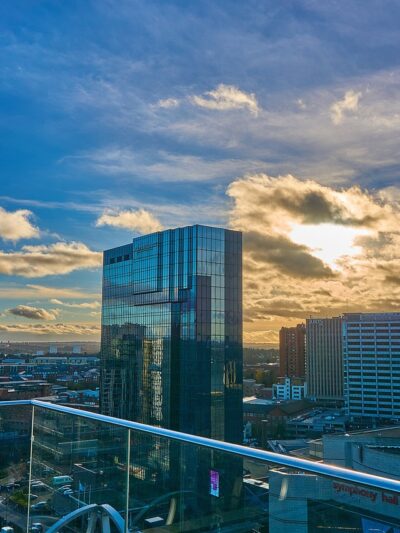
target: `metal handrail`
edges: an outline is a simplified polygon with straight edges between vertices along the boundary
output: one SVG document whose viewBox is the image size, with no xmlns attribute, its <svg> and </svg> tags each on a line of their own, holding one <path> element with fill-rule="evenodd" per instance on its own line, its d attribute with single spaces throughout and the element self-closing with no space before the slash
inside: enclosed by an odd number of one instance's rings
<svg viewBox="0 0 400 533">
<path fill-rule="evenodd" d="M 54 411 L 77 416 L 122 427 L 140 432 L 183 442 L 189 444 L 210 448 L 215 450 L 261 461 L 279 466 L 295 469 L 306 473 L 336 478 L 346 482 L 362 484 L 382 490 L 392 491 L 400 493 L 400 481 L 395 480 L 325 464 L 257 449 L 220 441 L 167 429 L 148 425 L 91 412 L 36 400 L 17 400 L 0 402 L 0 406 L 21 405 L 30 405 Z"/>
</svg>

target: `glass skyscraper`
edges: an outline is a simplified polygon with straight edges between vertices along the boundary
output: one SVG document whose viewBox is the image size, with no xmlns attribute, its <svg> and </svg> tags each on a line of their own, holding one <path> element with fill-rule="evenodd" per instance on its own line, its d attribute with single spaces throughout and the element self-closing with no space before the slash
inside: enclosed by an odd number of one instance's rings
<svg viewBox="0 0 400 533">
<path fill-rule="evenodd" d="M 102 413 L 139 422 L 232 442 L 240 442 L 242 433 L 242 236 L 240 232 L 218 228 L 197 225 L 155 233 L 136 238 L 130 244 L 104 251 L 103 282 L 100 409 Z"/>
</svg>

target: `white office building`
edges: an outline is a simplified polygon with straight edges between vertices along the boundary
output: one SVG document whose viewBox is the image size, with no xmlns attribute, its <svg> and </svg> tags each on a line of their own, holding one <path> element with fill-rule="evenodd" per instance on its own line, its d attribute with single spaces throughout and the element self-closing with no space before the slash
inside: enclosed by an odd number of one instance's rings
<svg viewBox="0 0 400 533">
<path fill-rule="evenodd" d="M 303 379 L 298 378 L 294 378 L 286 377 L 284 378 L 279 378 L 277 383 L 273 384 L 273 398 L 280 400 L 301 400 L 306 396 L 307 392 L 307 386 Z"/>
<path fill-rule="evenodd" d="M 382 313 L 376 314 L 364 313 L 362 314 L 344 314 L 343 323 L 344 390 L 346 413 L 351 416 L 385 419 L 400 419 L 400 313 Z"/>
</svg>

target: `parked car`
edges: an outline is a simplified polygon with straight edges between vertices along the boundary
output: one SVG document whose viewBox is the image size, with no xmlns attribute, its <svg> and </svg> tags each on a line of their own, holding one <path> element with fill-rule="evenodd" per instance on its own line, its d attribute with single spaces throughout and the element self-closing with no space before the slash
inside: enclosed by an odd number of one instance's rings
<svg viewBox="0 0 400 533">
<path fill-rule="evenodd" d="M 31 506 L 31 510 L 34 511 L 41 511 L 47 508 L 47 502 L 43 501 L 41 501 L 36 503 L 32 505 Z"/>
<path fill-rule="evenodd" d="M 32 524 L 29 531 L 32 533 L 43 533 L 44 529 L 44 527 L 42 523 L 40 522 L 36 522 Z"/>
<path fill-rule="evenodd" d="M 41 481 L 32 481 L 31 484 L 31 488 L 37 490 L 47 490 L 48 488 L 46 484 Z"/>
<path fill-rule="evenodd" d="M 13 482 L 6 484 L 5 487 L 7 490 L 13 490 L 17 488 L 20 488 L 20 484 Z"/>
</svg>

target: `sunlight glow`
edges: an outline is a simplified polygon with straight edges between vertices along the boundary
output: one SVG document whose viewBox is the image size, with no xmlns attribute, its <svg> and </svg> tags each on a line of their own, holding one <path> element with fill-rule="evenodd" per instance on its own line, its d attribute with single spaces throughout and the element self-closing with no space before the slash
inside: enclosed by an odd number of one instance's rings
<svg viewBox="0 0 400 533">
<path fill-rule="evenodd" d="M 313 255 L 319 258 L 332 267 L 337 267 L 337 260 L 344 256 L 355 256 L 360 253 L 360 247 L 353 244 L 356 237 L 369 234 L 365 229 L 342 226 L 332 224 L 306 225 L 294 224 L 290 233 L 291 239 L 298 244 L 302 244 L 308 246 L 311 250 Z"/>
</svg>

